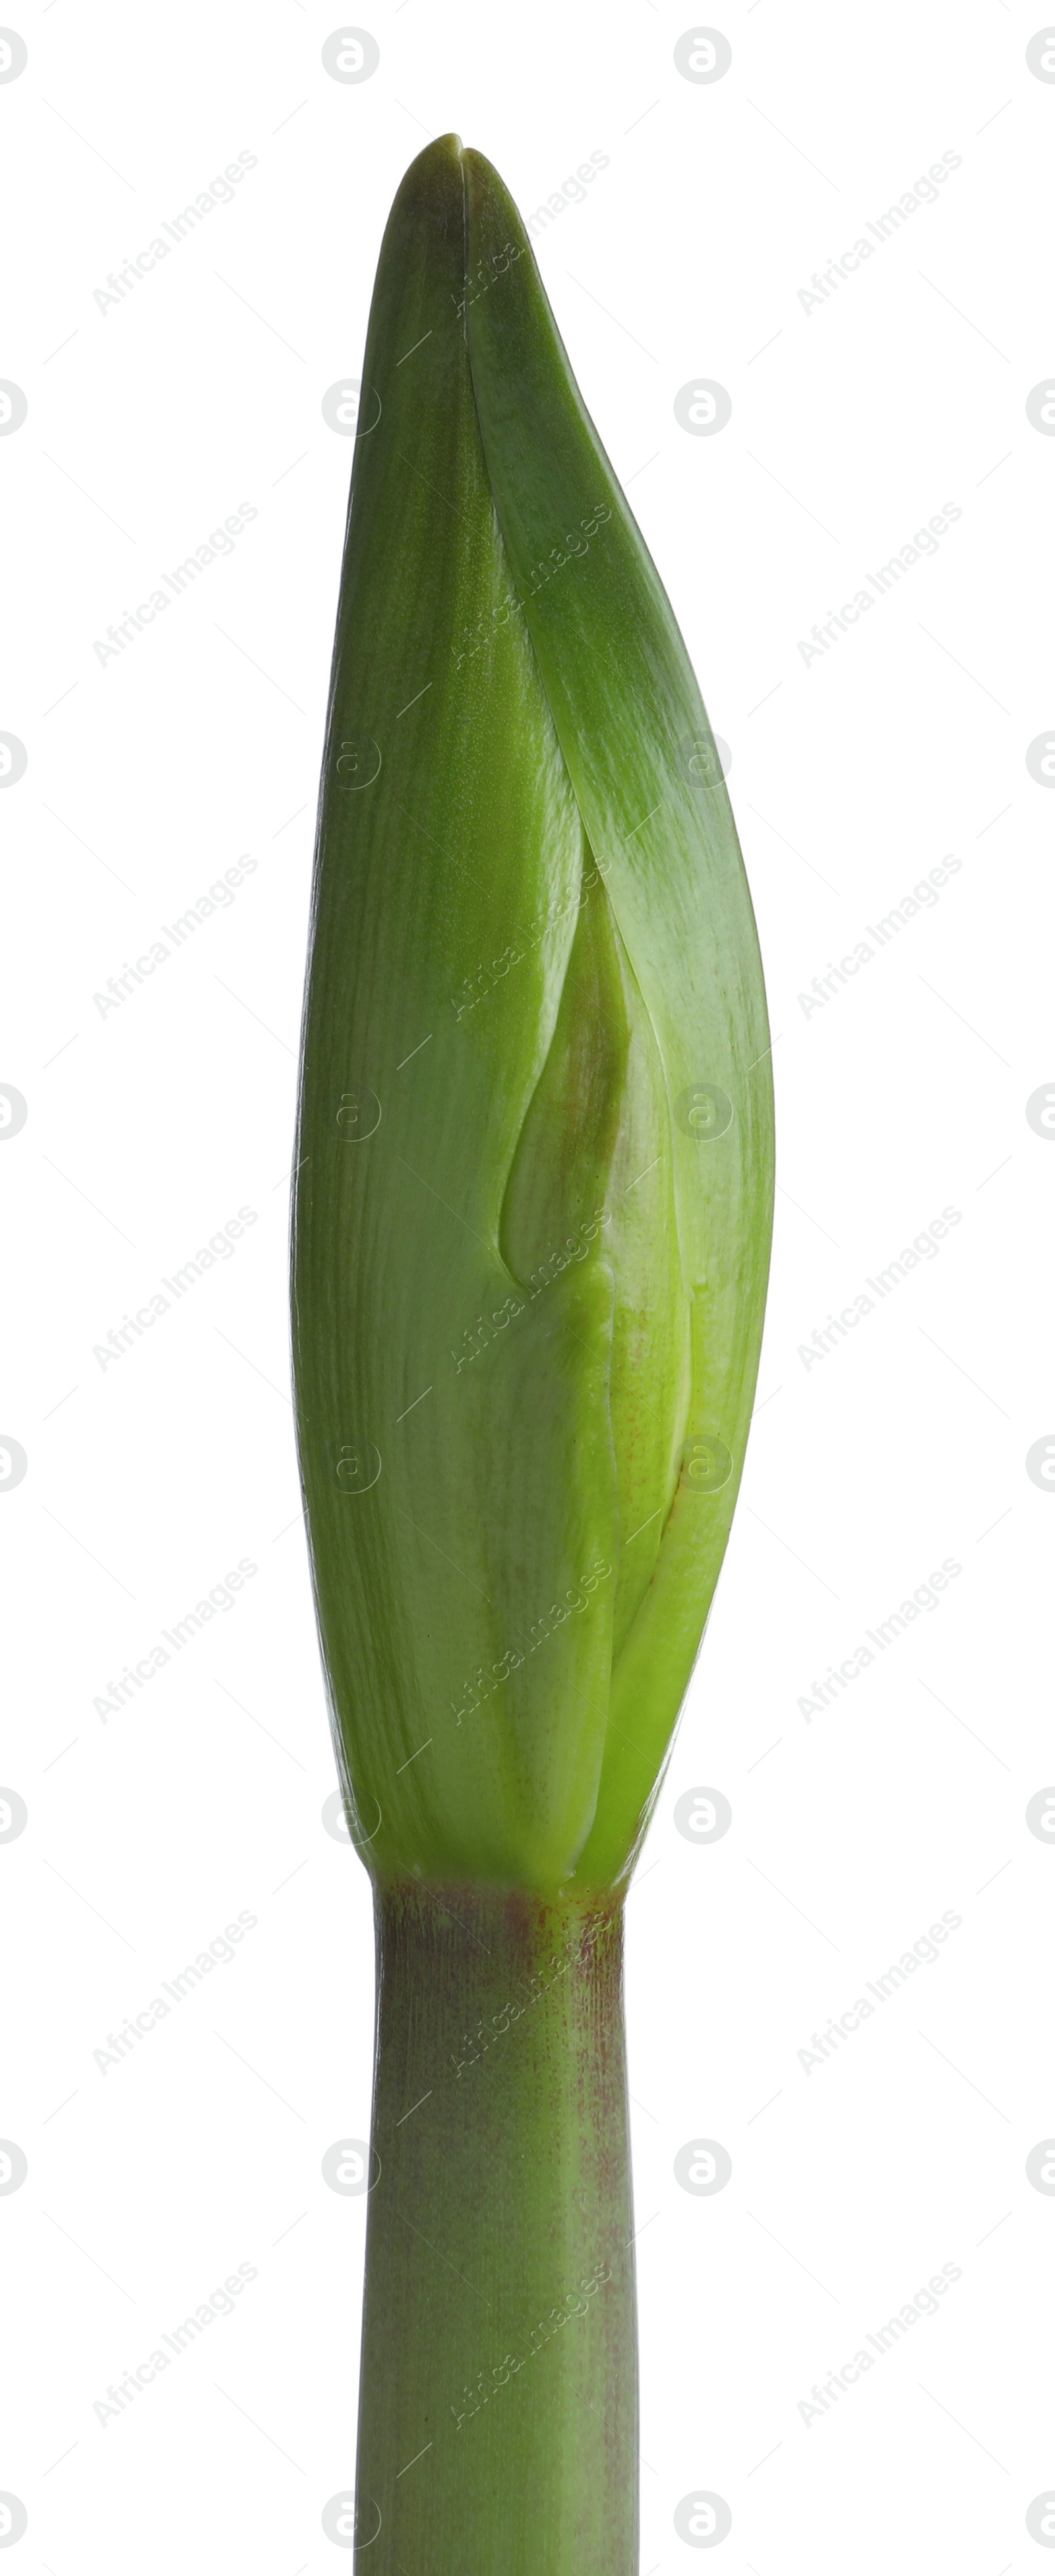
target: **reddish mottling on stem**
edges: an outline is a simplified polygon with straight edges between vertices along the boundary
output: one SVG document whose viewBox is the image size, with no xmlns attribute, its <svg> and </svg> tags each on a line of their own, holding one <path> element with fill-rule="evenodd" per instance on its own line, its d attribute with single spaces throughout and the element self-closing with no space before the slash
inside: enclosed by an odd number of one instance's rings
<svg viewBox="0 0 1055 2576">
<path fill-rule="evenodd" d="M 358 2466 L 359 2499 L 379 2507 L 393 2566 L 426 2566 L 431 2576 L 634 2576 L 637 2560 L 637 2386 L 634 2277 L 622 1993 L 622 1907 L 611 1893 L 546 1899 L 459 1883 L 432 1886 L 404 1879 L 377 1889 L 378 2019 L 372 2169 L 379 2170 L 369 2209 Z M 424 2472 L 400 2473 L 428 2442 Z"/>
</svg>

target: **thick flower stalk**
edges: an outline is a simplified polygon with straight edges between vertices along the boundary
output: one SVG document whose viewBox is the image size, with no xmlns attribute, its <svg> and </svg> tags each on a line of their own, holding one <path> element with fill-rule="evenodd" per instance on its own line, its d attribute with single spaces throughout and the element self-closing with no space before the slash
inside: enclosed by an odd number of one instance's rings
<svg viewBox="0 0 1055 2576">
<path fill-rule="evenodd" d="M 401 185 L 383 241 L 367 341 L 320 799 L 295 1192 L 293 1318 L 298 1434 L 323 1655 L 350 1829 L 376 1884 L 378 2023 L 355 2540 L 383 2576 L 631 2576 L 637 2564 L 636 2346 L 621 1987 L 622 1905 L 714 1592 L 742 1468 L 762 1329 L 773 1189 L 769 1041 L 757 938 L 734 825 L 706 714 L 670 606 L 578 393 L 519 216 L 491 165 L 447 136 L 418 157 Z"/>
</svg>

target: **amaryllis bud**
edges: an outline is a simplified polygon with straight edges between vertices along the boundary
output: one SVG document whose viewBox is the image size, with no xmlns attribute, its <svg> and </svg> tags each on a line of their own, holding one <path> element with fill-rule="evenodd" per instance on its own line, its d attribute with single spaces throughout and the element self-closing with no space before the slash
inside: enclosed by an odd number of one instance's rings
<svg viewBox="0 0 1055 2576">
<path fill-rule="evenodd" d="M 298 1433 L 320 1630 L 351 1831 L 377 1883 L 380 1993 L 357 2532 L 381 2566 L 455 2576 L 629 2576 L 636 2466 L 633 2283 L 619 1975 L 621 1903 L 697 1651 L 728 1537 L 753 1400 L 769 1254 L 773 1165 L 769 1040 L 755 924 L 715 743 L 671 608 L 576 388 L 520 219 L 491 165 L 448 136 L 419 156 L 401 185 L 384 238 L 367 337 L 320 800 L 295 1193 L 294 1338 Z"/>
<path fill-rule="evenodd" d="M 732 815 L 706 715 L 668 602 L 578 394 L 519 217 L 491 165 L 448 138 L 423 153 L 404 179 L 384 238 L 366 349 L 322 786 L 297 1159 L 294 1313 L 299 1435 L 322 1637 L 345 1778 L 372 1865 L 539 1889 L 624 1877 L 685 1690 L 727 1540 L 753 1396 L 768 1260 L 771 1178 L 770 1048 L 756 935 Z"/>
</svg>

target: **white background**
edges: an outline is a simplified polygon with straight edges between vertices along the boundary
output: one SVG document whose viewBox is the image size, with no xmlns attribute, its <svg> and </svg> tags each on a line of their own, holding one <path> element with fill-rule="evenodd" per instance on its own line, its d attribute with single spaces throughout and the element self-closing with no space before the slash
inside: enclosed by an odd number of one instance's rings
<svg viewBox="0 0 1055 2576">
<path fill-rule="evenodd" d="M 1055 1423 L 1049 1359 L 1051 1155 L 1024 1103 L 1054 1077 L 1050 799 L 1025 751 L 1050 725 L 1052 443 L 1027 420 L 1026 398 L 1051 365 L 1050 210 L 1055 91 L 1026 67 L 1037 17 L 1008 5 L 721 7 L 732 68 L 710 86 L 680 76 L 673 47 L 691 21 L 665 5 L 371 8 L 379 69 L 342 87 L 320 61 L 335 15 L 311 4 L 86 10 L 59 0 L 19 18 L 29 63 L 0 93 L 6 269 L 0 372 L 26 392 L 25 424 L 0 442 L 8 597 L 0 718 L 29 761 L 0 804 L 7 971 L 1 1076 L 29 1105 L 0 1152 L 6 1223 L 3 1423 L 29 1469 L 0 1499 L 8 1588 L 3 1777 L 29 1811 L 0 1854 L 7 1994 L 0 2128 L 29 2162 L 22 2188 L 0 2198 L 6 2387 L 0 2481 L 29 2511 L 16 2565 L 37 2571 L 321 2573 L 339 2564 L 319 2515 L 353 2470 L 364 2209 L 322 2181 L 325 2148 L 368 2131 L 373 1970 L 368 1879 L 320 1820 L 334 1785 L 299 1510 L 287 1382 L 287 1193 L 314 806 L 351 446 L 322 420 L 325 389 L 359 365 L 380 230 L 407 160 L 449 127 L 492 157 L 527 215 L 594 151 L 609 163 L 535 242 L 579 382 L 671 595 L 720 736 L 759 919 L 775 1037 L 780 1189 L 759 1411 L 725 1574 L 629 1912 L 628 1997 L 641 2295 L 643 2575 L 692 2565 L 673 2513 L 700 2486 L 729 2501 L 731 2571 L 991 2576 L 1041 2563 L 1024 2516 L 1055 2471 L 1050 2331 L 1055 2203 L 1027 2181 L 1024 2160 L 1052 2122 L 1051 1848 L 1026 1828 L 1026 1801 L 1055 1776 L 1040 1603 L 1054 1503 L 1023 1462 Z M 233 2313 L 105 2425 L 93 2403 L 242 2261 L 258 2272 Z M 167 614 L 103 666 L 92 644 L 245 500 L 259 515 Z M 228 1965 L 107 2069 L 95 2052 L 243 1908 L 259 1920 Z M 242 150 L 257 158 L 233 199 L 107 310 L 92 294 Z M 950 500 L 962 517 L 860 622 L 807 665 L 798 643 Z M 963 1919 L 940 1953 L 817 2067 L 798 2053 L 948 1909 Z M 808 2421 L 798 2403 L 947 2262 L 963 2277 L 868 2374 Z M 258 1568 L 234 1602 L 105 1722 L 94 1702 L 243 1557 Z M 104 1015 L 93 997 L 246 851 L 257 869 L 153 977 Z M 257 1217 L 235 1248 L 105 1369 L 94 1348 L 244 1205 Z M 951 850 L 962 866 L 847 987 L 808 1015 L 798 997 Z M 817 307 L 797 293 L 946 151 L 961 156 L 946 185 Z M 948 1205 L 961 1222 L 847 1337 L 807 1367 L 810 1337 Z M 963 1571 L 825 1710 L 798 1703 L 948 1557 Z M 729 389 L 732 419 L 716 437 L 686 435 L 672 406 L 696 373 Z M 715 2198 L 682 2191 L 672 2161 L 697 2136 L 725 2144 L 733 2178 Z M 708 1848 L 674 1829 L 678 1795 L 720 1786 L 733 1824 Z"/>
</svg>

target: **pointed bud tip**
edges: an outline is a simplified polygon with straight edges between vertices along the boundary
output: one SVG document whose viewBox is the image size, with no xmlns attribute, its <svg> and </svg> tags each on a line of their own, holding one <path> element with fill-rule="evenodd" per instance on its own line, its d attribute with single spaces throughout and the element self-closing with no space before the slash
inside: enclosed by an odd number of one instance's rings
<svg viewBox="0 0 1055 2576">
<path fill-rule="evenodd" d="M 460 135 L 454 132 L 450 132 L 434 139 L 418 158 L 418 165 L 450 159 L 457 165 L 461 164 L 464 149 Z"/>
<path fill-rule="evenodd" d="M 386 230 L 386 244 L 398 277 L 405 281 L 412 242 L 418 233 L 426 244 L 446 235 L 452 245 L 461 239 L 464 222 L 464 158 L 461 137 L 454 132 L 435 137 L 407 166 L 396 194 Z"/>
</svg>

